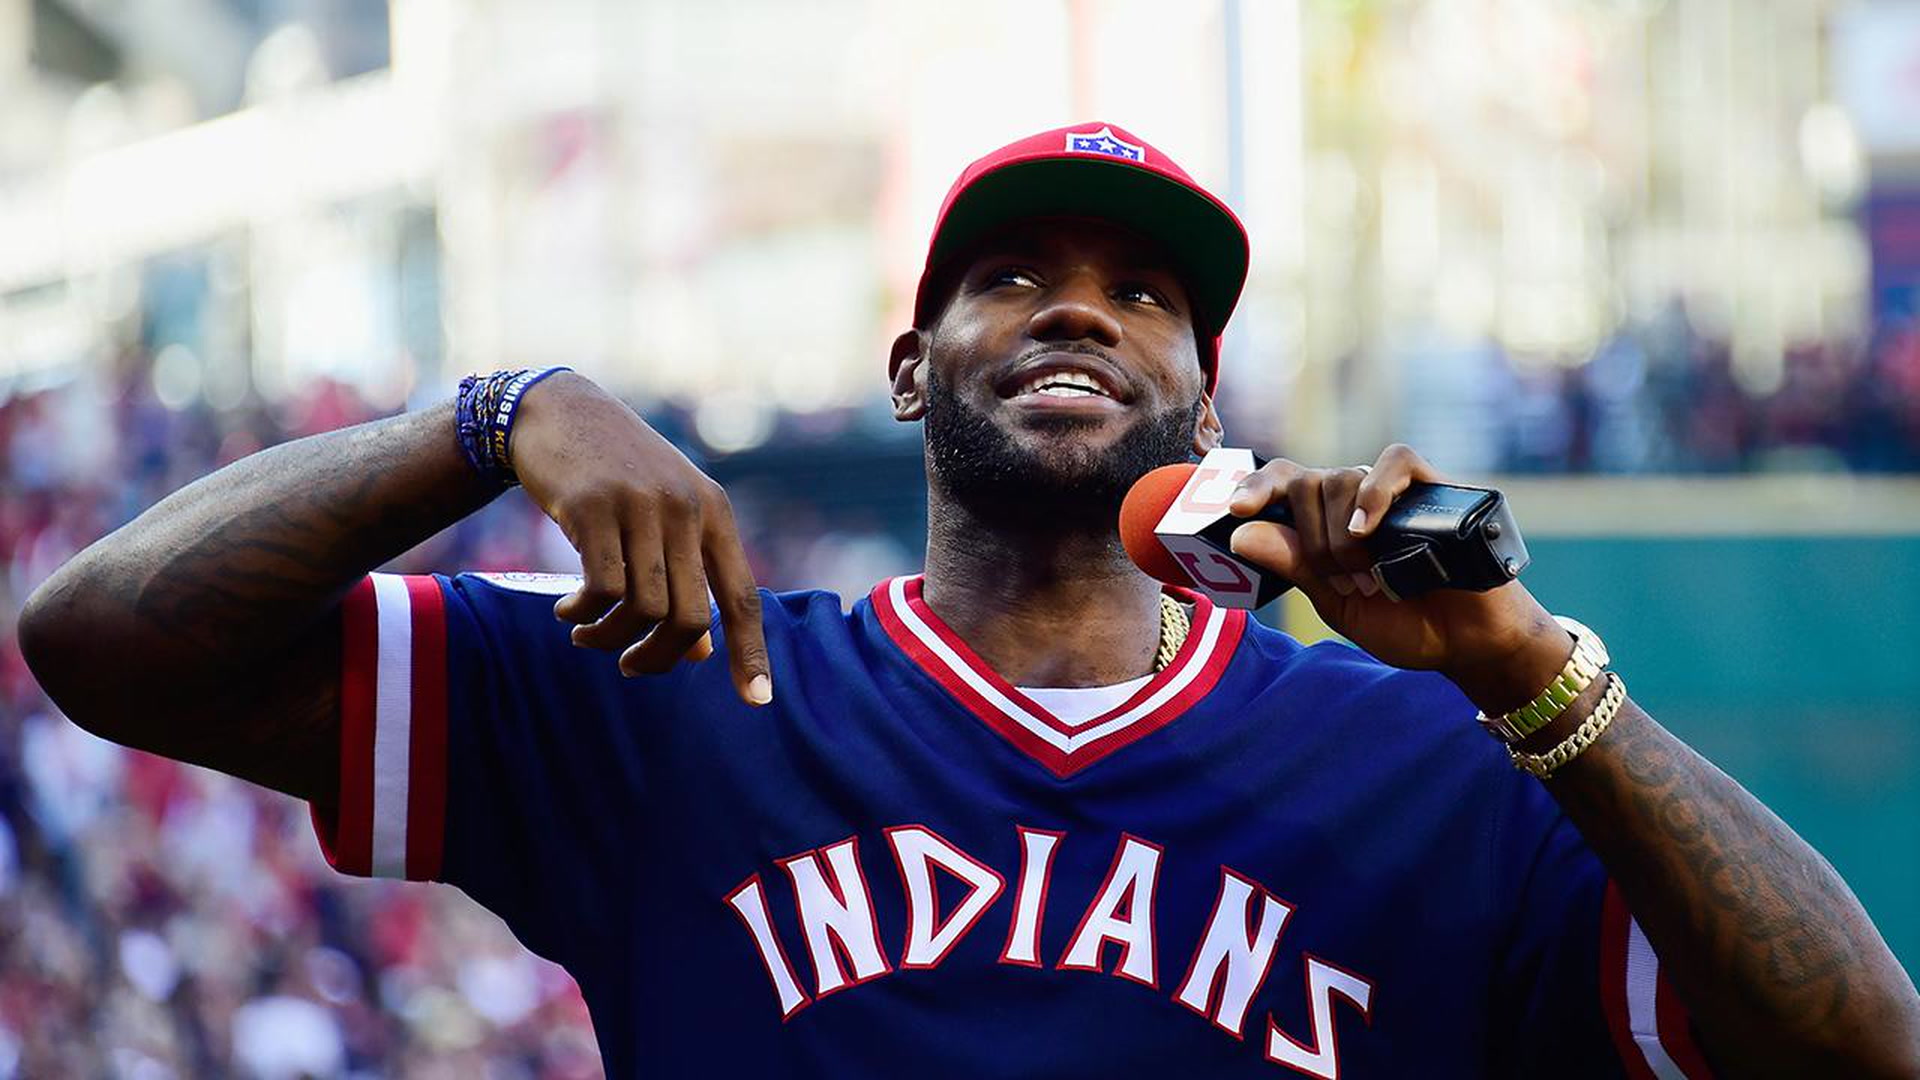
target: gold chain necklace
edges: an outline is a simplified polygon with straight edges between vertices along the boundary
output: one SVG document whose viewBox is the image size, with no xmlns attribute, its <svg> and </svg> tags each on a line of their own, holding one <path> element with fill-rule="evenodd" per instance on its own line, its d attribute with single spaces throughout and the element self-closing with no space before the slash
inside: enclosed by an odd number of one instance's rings
<svg viewBox="0 0 1920 1080">
<path fill-rule="evenodd" d="M 1184 606 L 1167 593 L 1161 592 L 1160 597 L 1161 630 L 1154 671 L 1160 671 L 1169 666 L 1184 644 L 1190 630 L 1190 620 Z"/>
</svg>

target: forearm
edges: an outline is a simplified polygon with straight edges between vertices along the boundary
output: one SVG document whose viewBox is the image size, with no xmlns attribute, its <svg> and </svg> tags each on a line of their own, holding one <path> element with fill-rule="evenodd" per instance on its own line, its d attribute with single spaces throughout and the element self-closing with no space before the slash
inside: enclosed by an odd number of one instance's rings
<svg viewBox="0 0 1920 1080">
<path fill-rule="evenodd" d="M 1920 1076 L 1920 996 L 1842 880 L 1825 861 L 1745 790 L 1680 743 L 1628 700 L 1607 731 L 1545 783 L 1620 887 L 1690 1013 L 1715 1064 L 1737 1076 Z M 1284 494 L 1294 526 L 1249 521 L 1233 534 L 1234 553 L 1302 588 L 1328 625 L 1389 665 L 1440 670 L 1489 716 L 1511 712 L 1533 700 L 1566 666 L 1575 641 L 1518 581 L 1484 592 L 1444 589 L 1405 599 L 1384 593 L 1364 570 L 1375 561 L 1365 543 L 1394 501 L 1416 483 L 1446 480 L 1411 448 L 1399 444 L 1384 450 L 1370 469 L 1313 470 L 1282 459 L 1269 462 L 1240 483 L 1233 512 L 1247 517 Z M 1535 755 L 1557 745 L 1590 716 L 1608 680 L 1595 680 L 1573 704 L 1519 747 Z M 1345 531 L 1325 525 L 1352 520 Z"/>
<path fill-rule="evenodd" d="M 196 700 L 235 676 L 273 667 L 333 609 L 346 588 L 370 570 L 485 504 L 492 495 L 467 466 L 454 441 L 451 406 L 446 406 L 298 440 L 241 460 L 178 491 L 72 559 L 33 594 L 22 617 L 22 646 L 42 684 L 70 715 L 91 727 L 118 723 L 120 717 Z M 112 678 L 102 678 L 104 658 L 110 658 Z"/>
<path fill-rule="evenodd" d="M 1675 738 L 1629 700 L 1601 738 L 1544 783 L 1615 879 L 1689 1011 L 1708 1055 L 1729 1076 L 1913 1076 L 1920 1073 L 1920 998 L 1858 901 L 1829 863 L 1740 785 Z M 1549 746 L 1593 706 L 1603 678 L 1540 741 Z"/>
</svg>

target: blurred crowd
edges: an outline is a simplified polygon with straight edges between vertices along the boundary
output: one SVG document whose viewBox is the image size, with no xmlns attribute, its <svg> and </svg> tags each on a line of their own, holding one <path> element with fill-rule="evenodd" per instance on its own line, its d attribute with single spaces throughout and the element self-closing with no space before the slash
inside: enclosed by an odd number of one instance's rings
<svg viewBox="0 0 1920 1080">
<path fill-rule="evenodd" d="M 1785 349 L 1777 375 L 1764 390 L 1738 377 L 1732 351 L 1725 339 L 1698 331 L 1676 303 L 1649 323 L 1624 329 L 1580 366 L 1506 370 L 1497 391 L 1509 403 L 1489 413 L 1508 417 L 1497 451 L 1497 472 L 1710 473 L 1792 470 L 1880 472 L 1920 472 L 1920 320 L 1889 321 L 1865 342 L 1815 342 Z"/>
<path fill-rule="evenodd" d="M 601 1075 L 587 1014 L 564 971 L 529 955 L 493 917 L 451 889 L 346 879 L 329 871 L 297 801 L 88 736 L 56 715 L 21 662 L 12 627 L 21 603 L 35 585 L 84 545 L 184 483 L 262 447 L 375 416 L 375 410 L 342 384 L 320 381 L 281 405 L 167 408 L 153 395 L 150 364 L 132 357 L 115 372 L 18 389 L 0 403 L 0 1079 L 460 1077 L 462 1080 L 582 1080 Z M 1580 367 L 1525 374 L 1498 357 L 1512 404 L 1496 443 L 1506 471 L 1732 471 L 1792 464 L 1797 467 L 1920 470 L 1920 328 L 1891 328 L 1863 349 L 1797 349 L 1787 356 L 1779 387 L 1762 395 L 1735 380 L 1726 347 L 1679 325 L 1622 335 Z M 858 418 L 824 434 L 791 418 L 731 489 L 759 581 L 836 588 L 849 601 L 874 580 L 912 568 L 911 530 L 899 521 L 917 501 L 917 440 L 903 441 L 890 423 L 860 435 Z M 400 560 L 400 569 L 572 569 L 577 565 L 559 532 L 523 497 L 511 495 Z M 861 482 L 845 489 L 900 488 L 890 502 L 837 501 L 826 447 L 887 428 L 896 432 L 884 453 L 849 454 Z M 666 433 L 727 479 L 727 462 L 701 459 L 691 413 L 665 409 L 650 417 Z M 898 473 L 874 484 L 875 462 Z"/>
<path fill-rule="evenodd" d="M 587 1015 L 571 978 L 522 949 L 500 922 L 451 888 L 349 879 L 332 873 L 317 851 L 303 803 L 220 775 L 108 744 L 57 717 L 25 669 L 13 639 L 14 618 L 31 588 L 80 547 L 179 485 L 264 445 L 366 419 L 371 411 L 336 384 L 321 384 L 282 408 L 171 411 L 157 403 L 137 370 L 113 386 L 83 383 L 11 398 L 0 411 L 0 735 L 0 1080 L 178 1080 L 412 1077 L 469 1080 L 585 1080 L 602 1075 Z M 525 499 L 504 500 L 409 558 L 410 568 L 459 566 L 482 569 L 540 565 L 550 535 Z M 100 677 L 115 677 L 105 656 Z"/>
</svg>

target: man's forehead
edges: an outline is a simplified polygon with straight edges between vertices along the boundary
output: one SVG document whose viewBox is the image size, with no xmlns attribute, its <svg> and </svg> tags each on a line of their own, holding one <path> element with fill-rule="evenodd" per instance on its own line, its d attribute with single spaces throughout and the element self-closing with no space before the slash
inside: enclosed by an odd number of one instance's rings
<svg viewBox="0 0 1920 1080">
<path fill-rule="evenodd" d="M 1176 274 L 1173 262 L 1163 246 L 1124 225 L 1103 218 L 1068 216 L 1051 216 L 1020 219 L 1003 225 L 983 236 L 970 247 L 969 262 L 996 255 L 1061 256 L 1093 254 L 1128 264 L 1131 268 Z"/>
</svg>

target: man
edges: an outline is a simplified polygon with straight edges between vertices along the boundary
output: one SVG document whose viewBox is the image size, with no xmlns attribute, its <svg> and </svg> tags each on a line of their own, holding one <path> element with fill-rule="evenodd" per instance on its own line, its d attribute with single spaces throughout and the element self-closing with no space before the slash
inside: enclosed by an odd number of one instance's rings
<svg viewBox="0 0 1920 1080">
<path fill-rule="evenodd" d="M 925 575 L 882 583 L 847 616 L 835 596 L 757 592 L 720 490 L 623 406 L 577 375 L 473 383 L 454 404 L 269 449 L 189 486 L 78 556 L 32 596 L 20 633 L 35 674 L 75 721 L 108 738 L 226 771 L 309 800 L 331 862 L 345 871 L 456 883 L 580 981 L 612 1076 L 1530 1076 L 1920 1075 L 1920 997 L 1832 868 L 1745 792 L 1658 727 L 1520 585 L 1395 602 L 1375 589 L 1361 541 L 1398 491 L 1436 474 L 1410 449 L 1391 447 L 1366 471 L 1272 462 L 1246 482 L 1237 512 L 1285 498 L 1297 526 L 1244 525 L 1235 548 L 1298 583 L 1331 625 L 1367 651 L 1298 642 L 1145 577 L 1121 553 L 1114 513 L 1134 477 L 1217 444 L 1217 339 L 1245 278 L 1246 238 L 1232 214 L 1142 139 L 1098 123 L 1038 134 L 981 159 L 955 183 L 935 232 L 914 318 L 890 356 L 895 415 L 926 423 L 930 531 Z M 510 469 L 581 553 L 583 576 L 368 577 L 368 571 L 489 501 Z M 1552 779 L 1524 776 L 1474 722 L 1475 707 L 1505 723 L 1545 700 L 1514 749 Z M 1578 675 L 1570 703 L 1541 689 Z"/>
</svg>

